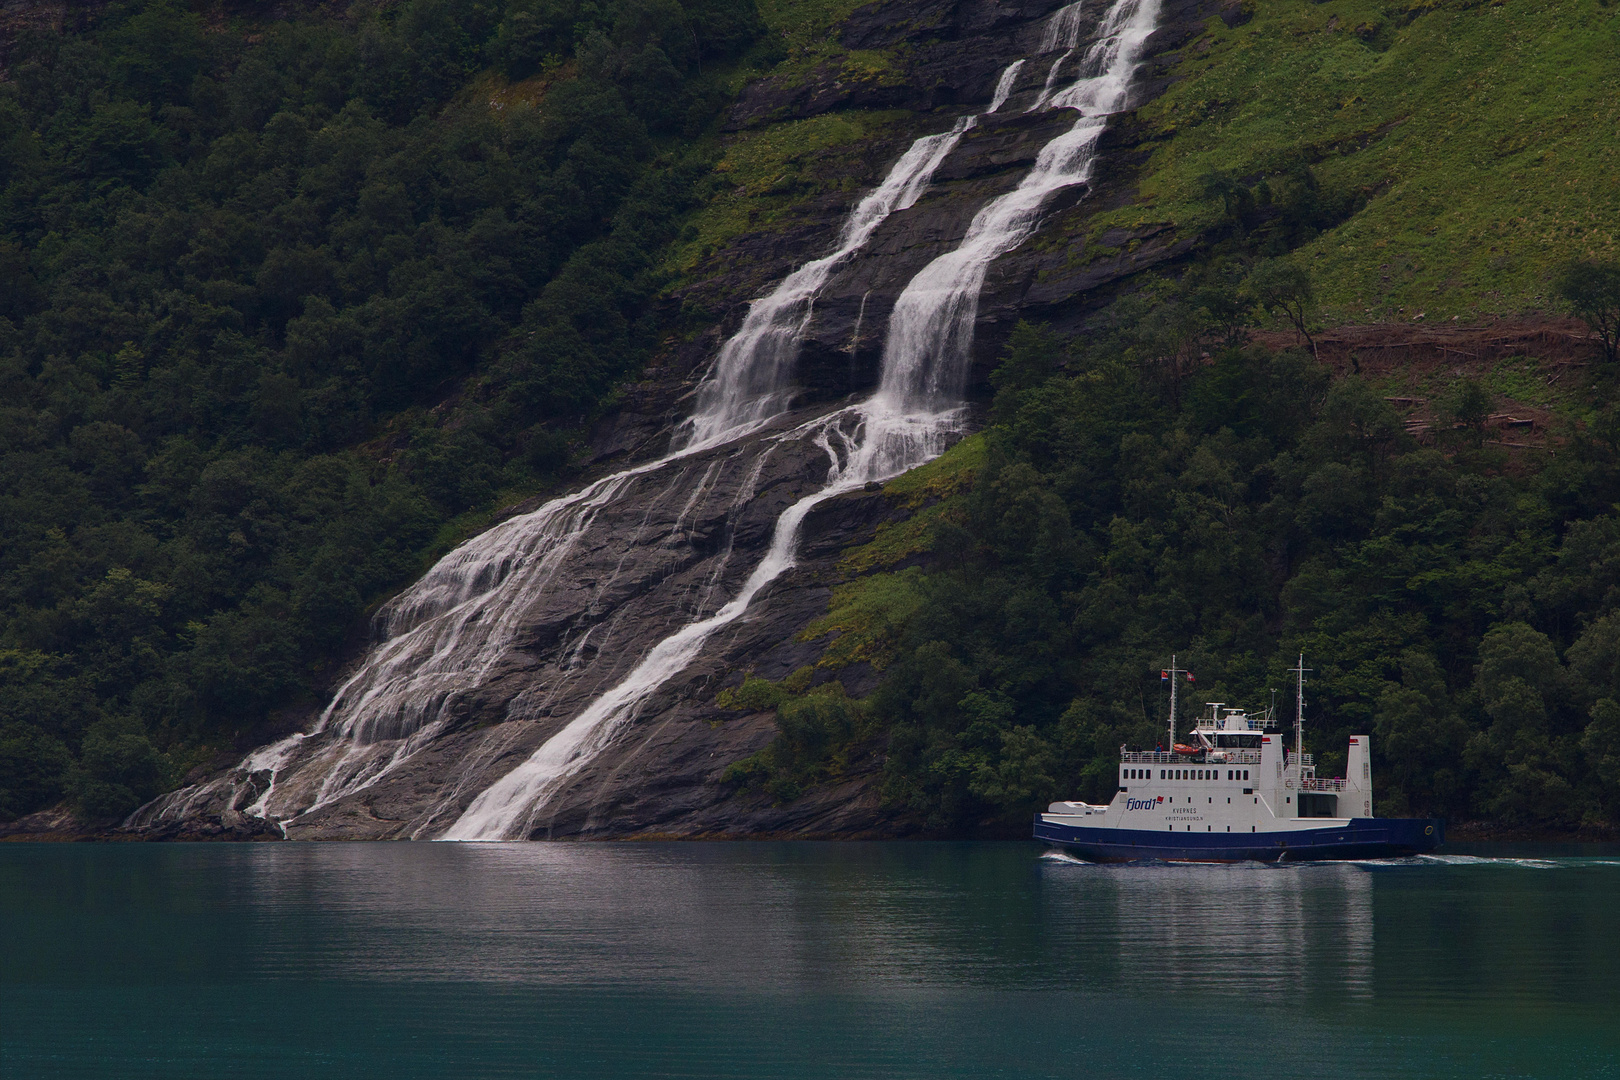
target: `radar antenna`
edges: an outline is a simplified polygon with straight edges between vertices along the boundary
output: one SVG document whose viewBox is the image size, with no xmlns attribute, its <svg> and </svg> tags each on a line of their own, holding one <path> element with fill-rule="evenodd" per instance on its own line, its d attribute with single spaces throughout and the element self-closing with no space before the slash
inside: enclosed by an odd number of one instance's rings
<svg viewBox="0 0 1620 1080">
<path fill-rule="evenodd" d="M 1304 699 L 1303 689 L 1306 673 L 1314 670 L 1303 668 L 1303 656 L 1301 652 L 1296 667 L 1288 670 L 1297 674 L 1296 714 L 1295 731 L 1295 753 L 1297 762 L 1303 762 L 1303 721 Z"/>
</svg>

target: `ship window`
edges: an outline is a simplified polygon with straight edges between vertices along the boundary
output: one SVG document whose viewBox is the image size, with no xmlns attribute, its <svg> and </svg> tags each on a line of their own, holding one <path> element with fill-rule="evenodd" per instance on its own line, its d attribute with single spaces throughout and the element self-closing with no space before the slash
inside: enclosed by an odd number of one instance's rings
<svg viewBox="0 0 1620 1080">
<path fill-rule="evenodd" d="M 1243 770 L 1242 779 L 1245 780 L 1249 780 L 1249 770 Z"/>
</svg>

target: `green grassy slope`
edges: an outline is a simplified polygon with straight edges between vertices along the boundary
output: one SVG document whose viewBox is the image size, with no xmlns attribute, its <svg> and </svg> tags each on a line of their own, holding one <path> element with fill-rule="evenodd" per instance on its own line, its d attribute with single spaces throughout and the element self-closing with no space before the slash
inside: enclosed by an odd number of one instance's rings
<svg viewBox="0 0 1620 1080">
<path fill-rule="evenodd" d="M 1550 268 L 1570 256 L 1615 257 L 1620 205 L 1620 8 L 1590 0 L 1432 0 L 1387 4 L 1363 0 L 1263 0 L 1248 23 L 1230 29 L 1212 18 L 1208 34 L 1187 49 L 1174 86 L 1140 112 L 1159 140 L 1142 178 L 1140 203 L 1092 223 L 1170 221 L 1186 232 L 1216 225 L 1220 206 L 1202 195 L 1201 177 L 1214 170 L 1255 178 L 1304 156 L 1327 190 L 1365 195 L 1367 207 L 1299 252 L 1319 281 L 1328 321 L 1376 321 L 1426 313 L 1429 318 L 1546 309 Z"/>
</svg>

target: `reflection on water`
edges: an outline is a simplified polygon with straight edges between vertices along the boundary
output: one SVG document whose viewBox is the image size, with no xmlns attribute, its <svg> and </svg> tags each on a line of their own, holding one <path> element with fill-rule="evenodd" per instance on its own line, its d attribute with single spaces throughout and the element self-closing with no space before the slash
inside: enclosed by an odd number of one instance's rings
<svg viewBox="0 0 1620 1080">
<path fill-rule="evenodd" d="M 1367 995 L 1373 966 L 1372 877 L 1356 865 L 1092 867 L 1061 858 L 1006 860 L 998 846 L 823 846 L 511 844 L 412 851 L 408 871 L 368 847 L 279 849 L 286 856 L 252 859 L 246 868 L 256 904 L 324 922 L 336 948 L 311 958 L 305 933 L 283 935 L 256 957 L 262 977 L 289 977 L 309 972 L 312 958 L 326 977 L 605 985 L 634 984 L 789 993 L 816 989 L 1025 984 L 1050 976 L 1071 989 L 1128 985 L 1132 972 L 1153 972 L 1159 991 L 1220 992 L 1240 983 L 1256 1001 Z"/>
<path fill-rule="evenodd" d="M 1112 962 L 1122 983 L 1134 972 L 1149 973 L 1159 987 L 1185 993 L 1218 993 L 1239 987 L 1252 1003 L 1367 997 L 1373 968 L 1373 880 L 1362 868 L 1353 865 L 1275 866 L 1240 864 L 1229 866 L 1178 865 L 1135 867 L 1091 867 L 1073 873 L 1060 885 L 1053 881 L 1046 913 L 1054 926 L 1087 926 L 1098 955 L 1088 967 Z"/>
<path fill-rule="evenodd" d="M 1191 1038 L 1211 1074 L 1293 1075 L 1292 1054 L 1255 1057 L 1257 1048 L 1308 1045 L 1324 1076 L 1614 1075 L 1620 994 L 1609 974 L 1620 940 L 1609 906 L 1620 885 L 1620 853 L 1537 851 L 1454 855 L 1367 865 L 1090 866 L 1022 844 L 654 844 L 284 845 L 252 846 L 0 846 L 0 1076 L 501 1076 L 1063 1076 L 1177 1075 Z"/>
</svg>

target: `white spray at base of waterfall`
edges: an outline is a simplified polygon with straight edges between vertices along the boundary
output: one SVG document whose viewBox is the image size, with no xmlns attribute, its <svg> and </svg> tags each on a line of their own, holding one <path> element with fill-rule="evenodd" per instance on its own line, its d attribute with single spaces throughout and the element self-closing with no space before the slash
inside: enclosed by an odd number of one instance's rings
<svg viewBox="0 0 1620 1080">
<path fill-rule="evenodd" d="M 1087 181 L 1106 115 L 1123 104 L 1144 43 L 1153 30 L 1160 0 L 1115 0 L 1082 64 L 1080 82 L 1053 97 L 1053 104 L 1082 111 L 1074 127 L 1048 144 L 1019 186 L 982 207 L 958 248 L 935 259 L 908 283 L 891 317 L 879 390 L 867 401 L 805 425 L 784 437 L 813 435 L 832 459 L 827 481 L 819 491 L 795 502 L 778 518 L 768 552 L 733 601 L 708 618 L 689 625 L 659 643 L 630 674 L 472 802 L 440 839 L 494 841 L 528 837 L 549 801 L 605 747 L 655 691 L 686 667 L 716 631 L 741 617 L 759 591 L 795 565 L 798 537 L 807 514 L 822 502 L 870 482 L 888 479 L 938 456 L 961 423 L 960 395 L 968 366 L 979 292 L 990 262 L 1021 244 L 1037 226 L 1042 203 L 1055 191 Z M 999 80 L 992 111 L 1004 102 L 1017 73 L 1016 65 Z"/>
</svg>

